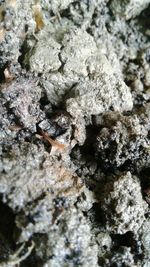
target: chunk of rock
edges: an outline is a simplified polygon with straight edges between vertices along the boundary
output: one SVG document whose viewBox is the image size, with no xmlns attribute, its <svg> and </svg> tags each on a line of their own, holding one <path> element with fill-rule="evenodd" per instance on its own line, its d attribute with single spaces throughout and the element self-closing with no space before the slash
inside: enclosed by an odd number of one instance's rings
<svg viewBox="0 0 150 267">
<path fill-rule="evenodd" d="M 48 257 L 47 263 L 44 264 L 44 267 L 53 267 L 57 266 L 60 267 L 64 266 L 75 267 L 73 266 L 91 267 L 89 266 L 97 267 L 97 260 L 95 256 L 97 255 L 97 246 L 93 241 L 92 243 L 92 238 L 90 230 L 90 226 L 85 218 L 82 213 L 74 208 L 64 213 L 63 219 L 59 222 L 59 226 L 56 226 L 57 231 L 50 231 L 48 234 L 48 238 L 46 247 L 47 249 L 47 259 Z"/>
<path fill-rule="evenodd" d="M 87 66 L 86 62 L 89 58 L 91 56 L 95 53 L 97 49 L 93 37 L 86 32 L 87 31 L 80 30 L 75 28 L 67 33 L 65 35 L 62 43 L 64 48 L 62 50 L 61 54 L 61 58 L 64 64 L 63 70 L 65 74 L 70 76 L 75 75 L 86 76 L 88 75 Z"/>
<path fill-rule="evenodd" d="M 35 28 L 35 22 L 32 16 L 32 11 L 30 3 L 27 1 L 1 1 L 0 14 L 0 20 L 1 24 L 0 31 L 0 68 L 2 68 L 7 64 L 11 62 L 12 64 L 12 62 L 16 63 L 20 55 L 20 49 L 22 45 L 26 35 L 28 33 L 34 32 Z"/>
<path fill-rule="evenodd" d="M 61 45 L 52 37 L 50 32 L 46 31 L 45 28 L 37 35 L 38 42 L 37 40 L 37 42 L 33 48 L 31 50 L 28 56 L 29 58 L 29 63 L 31 71 L 37 73 L 46 73 L 52 71 L 56 71 L 61 65 L 61 61 L 59 60 L 59 56 Z"/>
<path fill-rule="evenodd" d="M 145 255 L 144 256 L 144 262 L 143 266 L 146 267 L 150 266 L 149 265 L 150 253 L 150 230 L 149 232 L 150 226 L 150 219 L 149 217 L 147 221 L 145 221 L 145 223 L 143 225 L 142 240 L 142 244 L 144 248 Z"/>
<path fill-rule="evenodd" d="M 105 214 L 106 218 L 106 226 L 107 230 L 117 234 L 124 234 L 129 231 L 133 231 L 136 235 L 142 225 L 145 219 L 144 215 L 147 208 L 147 203 L 143 200 L 141 192 L 140 183 L 136 177 L 132 176 L 130 172 L 127 172 L 118 177 L 116 177 L 114 181 L 110 181 L 106 184 L 104 188 L 104 192 L 101 197 L 101 206 Z"/>
<path fill-rule="evenodd" d="M 41 117 L 42 119 L 42 112 L 40 109 L 40 105 L 39 101 L 41 96 L 41 90 L 40 88 L 33 79 L 26 79 L 22 78 L 19 80 L 13 81 L 10 85 L 6 87 L 6 84 L 2 90 L 2 94 L 5 100 L 5 106 L 6 104 L 14 115 L 15 115 L 16 119 L 21 126 L 26 127 L 30 129 L 35 132 L 36 130 L 36 124 L 40 118 Z"/>
<path fill-rule="evenodd" d="M 68 97 L 69 98 L 66 103 L 67 107 L 67 111 L 74 115 L 74 116 L 80 113 L 84 115 L 95 115 L 109 110 L 110 108 L 116 111 L 124 111 L 132 109 L 133 103 L 131 94 L 130 89 L 126 86 L 121 77 L 117 77 L 117 73 L 115 73 L 111 65 L 107 59 L 105 55 L 98 56 L 96 55 L 90 58 L 87 64 L 87 69 L 89 65 L 89 76 L 92 77 L 88 80 L 81 81 L 80 83 L 73 87 Z M 91 62 L 94 61 L 94 63 Z"/>
<path fill-rule="evenodd" d="M 113 13 L 115 14 L 119 14 L 120 16 L 124 15 L 126 19 L 127 20 L 128 20 L 135 17 L 141 13 L 148 5 L 149 3 L 150 5 L 150 0 L 121 0 L 123 1 L 117 0 L 113 0 L 111 5 Z"/>
<path fill-rule="evenodd" d="M 96 153 L 103 163 L 113 167 L 118 167 L 124 164 L 128 163 L 129 165 L 133 165 L 140 169 L 143 164 L 149 160 L 149 145 L 150 145 L 148 137 L 148 126 L 147 122 L 144 126 L 143 120 L 141 121 L 136 115 L 132 116 L 124 116 L 119 113 L 115 112 L 108 112 L 101 117 L 101 121 L 99 125 L 101 128 L 100 132 L 97 137 L 97 142 L 95 147 Z"/>
<path fill-rule="evenodd" d="M 68 8 L 69 4 L 75 1 L 73 0 L 56 0 L 58 1 L 53 0 L 49 1 L 50 0 L 41 0 L 41 5 L 46 9 L 51 10 L 55 13 L 53 14 L 58 14 L 58 12 L 59 12 L 67 8 Z"/>
<path fill-rule="evenodd" d="M 57 195 L 59 196 L 69 197 L 71 202 L 71 196 L 76 199 L 77 196 L 82 189 L 82 185 L 74 171 L 72 171 L 73 165 L 71 169 L 69 158 L 65 161 L 60 161 L 57 157 L 49 155 L 50 154 L 44 150 L 44 145 L 40 145 L 31 144 L 27 142 L 22 142 L 19 144 L 14 142 L 13 146 L 5 145 L 5 153 L 1 156 L 0 161 L 0 170 L 2 174 L 0 182 L 0 193 L 2 193 L 4 197 L 12 208 L 13 210 L 18 209 L 24 208 L 26 204 L 35 200 L 50 189 L 49 193 L 52 199 Z"/>
</svg>

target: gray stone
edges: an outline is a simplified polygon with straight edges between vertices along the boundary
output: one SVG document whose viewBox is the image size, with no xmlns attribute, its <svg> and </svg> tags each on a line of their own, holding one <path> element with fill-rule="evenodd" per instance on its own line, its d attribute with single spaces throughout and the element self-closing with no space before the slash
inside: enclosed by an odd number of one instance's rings
<svg viewBox="0 0 150 267">
<path fill-rule="evenodd" d="M 142 10 L 144 10 L 150 3 L 150 1 L 148 0 L 122 0 L 124 1 L 113 0 L 111 6 L 112 4 L 112 9 L 115 14 L 119 14 L 120 16 L 124 16 L 126 20 L 128 20 L 140 14 Z"/>
<path fill-rule="evenodd" d="M 106 228 L 110 231 L 119 234 L 123 234 L 129 231 L 131 231 L 136 234 L 141 227 L 145 219 L 144 215 L 147 209 L 147 203 L 143 200 L 141 192 L 140 184 L 136 176 L 132 176 L 130 172 L 126 172 L 128 173 L 123 174 L 119 177 L 117 177 L 114 181 L 106 183 L 104 194 L 102 196 L 102 202 L 101 207 L 105 213 L 106 219 Z"/>
</svg>

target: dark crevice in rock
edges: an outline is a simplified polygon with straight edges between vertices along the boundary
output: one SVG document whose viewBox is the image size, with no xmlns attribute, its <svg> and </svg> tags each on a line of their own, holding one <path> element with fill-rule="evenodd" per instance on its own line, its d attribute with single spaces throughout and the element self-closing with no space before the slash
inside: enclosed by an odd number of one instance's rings
<svg viewBox="0 0 150 267">
<path fill-rule="evenodd" d="M 105 216 L 103 210 L 101 208 L 99 203 L 94 203 L 92 208 L 88 213 L 90 219 L 93 224 L 93 225 L 97 225 L 102 228 L 103 227 L 105 226 Z"/>
<path fill-rule="evenodd" d="M 0 261 L 4 261 L 8 259 L 9 254 L 11 254 L 11 252 L 15 247 L 14 237 L 15 221 L 15 215 L 11 209 L 5 204 L 1 201 L 0 202 Z"/>
<path fill-rule="evenodd" d="M 127 247 L 130 247 L 133 254 L 134 254 L 135 260 L 136 262 L 138 259 L 142 259 L 142 253 L 141 248 L 138 243 L 138 242 L 135 238 L 134 233 L 129 231 L 129 232 L 126 233 L 121 235 L 120 234 L 112 235 L 111 235 L 113 242 L 113 250 L 117 250 L 116 251 L 121 247 L 123 246 Z"/>
<path fill-rule="evenodd" d="M 28 52 L 27 42 L 26 38 L 21 46 L 20 51 L 20 57 L 19 55 L 18 61 L 23 69 L 25 67 L 27 71 L 29 70 L 29 66 L 26 64 L 24 64 L 24 60 L 27 52 Z"/>
<path fill-rule="evenodd" d="M 45 247 L 47 242 L 47 235 L 45 234 L 34 234 L 32 239 L 35 244 L 35 248 L 29 256 L 28 258 L 21 262 L 20 267 L 27 267 L 25 266 L 32 267 L 41 267 L 45 263 L 47 259 L 45 251 Z M 41 255 L 38 255 L 37 253 L 37 249 L 40 249 L 41 247 Z"/>
</svg>

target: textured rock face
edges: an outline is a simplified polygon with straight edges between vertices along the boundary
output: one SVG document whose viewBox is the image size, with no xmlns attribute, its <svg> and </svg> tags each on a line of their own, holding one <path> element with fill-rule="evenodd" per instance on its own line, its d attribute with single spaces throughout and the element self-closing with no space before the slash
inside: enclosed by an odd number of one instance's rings
<svg viewBox="0 0 150 267">
<path fill-rule="evenodd" d="M 42 119 L 42 110 L 41 112 L 39 105 L 36 103 L 40 100 L 41 94 L 41 89 L 36 84 L 36 80 L 35 82 L 29 78 L 30 79 L 23 79 L 20 81 L 14 81 L 10 86 L 9 84 L 7 88 L 2 89 L 2 93 L 4 97 L 4 104 L 9 106 L 9 109 L 12 110 L 15 117 L 19 124 L 28 129 L 31 130 L 35 131 L 36 125 L 41 116 Z"/>
<path fill-rule="evenodd" d="M 115 14 L 119 14 L 121 16 L 125 16 L 126 21 L 127 20 L 133 18 L 131 17 L 135 17 L 140 14 L 142 10 L 146 8 L 150 2 L 149 0 L 142 0 L 144 1 L 138 0 L 122 0 L 124 1 L 113 0 L 112 3 L 112 9 Z"/>
<path fill-rule="evenodd" d="M 39 73 L 49 72 L 50 71 L 54 71 L 58 70 L 61 65 L 61 63 L 59 59 L 60 47 L 59 43 L 58 43 L 46 33 L 48 35 L 46 36 L 43 34 L 40 36 L 38 41 L 34 48 L 34 52 L 32 51 L 31 56 L 31 58 L 29 54 L 28 58 L 29 57 L 31 71 Z M 50 55 L 49 57 L 46 55 Z"/>
<path fill-rule="evenodd" d="M 6 63 L 11 63 L 12 61 L 17 62 L 20 55 L 20 46 L 23 42 L 25 38 L 26 33 L 26 29 L 28 29 L 28 32 L 34 32 L 34 30 L 36 26 L 35 22 L 33 19 L 32 14 L 32 10 L 29 5 L 29 1 L 13 1 L 9 0 L 7 1 L 1 1 L 0 19 L 1 23 L 0 49 L 1 52 L 0 63 L 1 66 L 5 66 Z M 33 1 L 30 2 L 33 3 Z"/>
<path fill-rule="evenodd" d="M 101 118 L 101 122 L 99 127 L 101 127 L 100 134 L 98 134 L 97 139 L 96 151 L 98 151 L 98 155 L 100 156 L 102 161 L 109 164 L 114 167 L 122 166 L 129 162 L 134 165 L 139 169 L 149 162 L 148 150 L 149 148 L 148 130 L 147 125 L 143 125 L 143 120 L 141 121 L 140 117 L 134 116 L 123 116 L 118 113 L 112 112 L 106 114 Z M 140 160 L 143 159 L 143 161 Z"/>
<path fill-rule="evenodd" d="M 145 219 L 144 214 L 146 210 L 147 206 L 146 202 L 143 200 L 141 192 L 140 184 L 137 177 L 132 177 L 130 172 L 126 173 L 112 182 L 111 181 L 106 184 L 105 192 L 102 198 L 102 208 L 106 215 L 106 228 L 110 231 L 119 234 L 123 234 L 129 231 L 135 232 L 135 235 L 143 223 L 144 219 Z"/>
<path fill-rule="evenodd" d="M 17 0 L 1 0 L 0 5 L 0 173 L 0 266 L 7 267 L 17 266 L 24 267 L 110 267 L 114 266 L 121 267 L 141 266 L 148 267 L 150 260 L 150 227 L 149 223 L 150 187 L 150 75 L 149 21 L 150 11 L 149 0 L 131 0 L 125 1 L 111 0 L 78 1 L 72 0 Z"/>
<path fill-rule="evenodd" d="M 97 50 L 97 54 L 89 59 L 89 65 L 86 67 L 89 68 L 89 74 L 93 77 L 88 81 L 84 81 L 73 88 L 74 89 L 70 92 L 75 96 L 67 101 L 67 110 L 71 112 L 72 115 L 76 113 L 77 107 L 80 112 L 85 115 L 96 115 L 107 111 L 111 108 L 116 111 L 122 111 L 131 110 L 133 105 L 131 93 L 128 87 L 122 82 L 121 78 L 117 77 L 116 73 L 113 70 L 105 55 L 97 56 L 102 52 Z M 73 109 L 74 106 L 74 111 Z"/>
</svg>

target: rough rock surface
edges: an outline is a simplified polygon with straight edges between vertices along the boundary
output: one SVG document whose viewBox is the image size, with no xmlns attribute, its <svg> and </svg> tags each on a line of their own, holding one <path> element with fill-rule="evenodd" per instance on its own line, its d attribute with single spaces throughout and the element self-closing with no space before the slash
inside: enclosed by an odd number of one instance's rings
<svg viewBox="0 0 150 267">
<path fill-rule="evenodd" d="M 135 165 L 137 169 L 141 169 L 145 165 L 149 164 L 149 148 L 150 144 L 148 136 L 149 132 L 149 126 L 146 122 L 145 124 L 143 119 L 136 115 L 129 115 L 125 116 L 115 112 L 111 112 L 103 114 L 99 123 L 97 117 L 97 126 L 99 124 L 100 132 L 97 136 L 97 142 L 95 147 L 96 153 L 102 162 L 111 166 L 115 168 L 126 164 L 131 165 Z"/>
<path fill-rule="evenodd" d="M 133 18 L 131 17 L 135 17 L 140 14 L 142 10 L 146 8 L 150 2 L 149 0 L 142 1 L 140 0 L 122 0 L 124 1 L 113 0 L 112 3 L 112 9 L 115 14 L 119 14 L 121 16 L 125 16 L 126 21 L 127 20 Z"/>
<path fill-rule="evenodd" d="M 150 0 L 50 0 L 0 0 L 0 174 L 0 267 L 78 267 L 114 267 L 150 267 L 150 220 L 149 216 L 150 196 L 150 41 Z"/>
<path fill-rule="evenodd" d="M 102 194 L 102 203 L 101 205 L 106 217 L 106 229 L 111 232 L 119 234 L 123 234 L 129 231 L 133 232 L 136 234 L 143 223 L 144 219 L 145 219 L 144 215 L 147 207 L 145 202 L 142 197 L 140 185 L 138 180 L 136 177 L 132 177 L 130 172 L 128 172 L 123 175 L 123 173 L 121 177 L 117 177 L 116 180 L 106 183 L 104 191 L 104 194 Z"/>
</svg>

